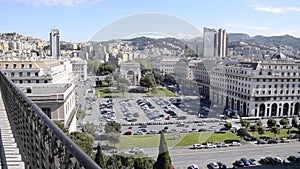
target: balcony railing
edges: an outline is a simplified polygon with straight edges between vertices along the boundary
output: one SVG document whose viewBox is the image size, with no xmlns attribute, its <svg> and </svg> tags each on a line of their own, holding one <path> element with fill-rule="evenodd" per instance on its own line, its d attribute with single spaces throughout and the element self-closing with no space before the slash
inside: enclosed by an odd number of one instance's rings
<svg viewBox="0 0 300 169">
<path fill-rule="evenodd" d="M 45 115 L 37 105 L 33 102 L 9 79 L 0 70 L 0 86 L 2 97 L 13 133 L 21 154 L 23 160 L 25 164 L 25 168 L 30 169 L 84 169 L 82 168 L 91 169 L 100 169 L 100 167 L 87 155 L 67 136 Z"/>
</svg>

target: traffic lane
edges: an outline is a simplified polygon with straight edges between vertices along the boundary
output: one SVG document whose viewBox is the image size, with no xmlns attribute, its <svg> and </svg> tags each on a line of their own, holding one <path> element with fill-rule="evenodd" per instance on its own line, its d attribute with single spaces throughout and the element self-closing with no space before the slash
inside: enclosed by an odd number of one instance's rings
<svg viewBox="0 0 300 169">
<path fill-rule="evenodd" d="M 183 167 L 193 163 L 206 168 L 206 164 L 215 161 L 221 161 L 230 167 L 235 160 L 238 160 L 243 157 L 256 159 L 258 161 L 261 157 L 270 156 L 277 156 L 285 160 L 289 155 L 294 155 L 298 154 L 298 149 L 299 151 L 300 146 L 299 142 L 295 143 L 283 144 L 274 145 L 270 145 L 256 146 L 250 144 L 248 145 L 243 145 L 239 147 L 217 148 L 213 149 L 193 150 L 189 151 L 183 150 L 170 151 L 173 166 Z"/>
</svg>

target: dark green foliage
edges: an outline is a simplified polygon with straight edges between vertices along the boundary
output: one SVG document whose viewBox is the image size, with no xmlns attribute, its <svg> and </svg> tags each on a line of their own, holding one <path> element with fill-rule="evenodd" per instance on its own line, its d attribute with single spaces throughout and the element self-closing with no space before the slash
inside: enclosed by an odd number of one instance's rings
<svg viewBox="0 0 300 169">
<path fill-rule="evenodd" d="M 268 127 L 270 128 L 275 127 L 277 122 L 276 121 L 276 120 L 269 118 L 267 122 Z"/>
<path fill-rule="evenodd" d="M 170 169 L 171 167 L 171 157 L 170 159 L 168 148 L 166 143 L 164 134 L 162 133 L 161 132 L 160 137 L 159 153 L 157 159 L 157 160 L 153 168 L 156 169 Z"/>
<path fill-rule="evenodd" d="M 105 62 L 107 63 L 101 63 L 98 68 L 96 74 L 98 76 L 102 76 L 111 74 L 115 69 L 115 66 L 111 63 Z"/>
<path fill-rule="evenodd" d="M 259 126 L 258 129 L 258 133 L 262 136 L 264 133 L 265 135 L 266 130 L 264 126 Z"/>
<path fill-rule="evenodd" d="M 232 124 L 229 122 L 228 122 L 224 124 L 224 127 L 228 130 L 230 130 L 232 128 Z"/>
<path fill-rule="evenodd" d="M 105 125 L 105 132 L 108 133 L 114 132 L 115 133 L 120 133 L 121 131 L 121 127 L 120 123 L 114 122 L 116 121 L 110 121 L 112 122 L 107 122 Z"/>
<path fill-rule="evenodd" d="M 259 126 L 255 124 L 251 125 L 250 126 L 250 130 L 253 132 L 257 131 Z"/>
<path fill-rule="evenodd" d="M 294 127 L 298 127 L 299 123 L 298 125 L 298 120 L 295 118 L 293 118 L 291 123 L 292 123 L 293 128 Z"/>
<path fill-rule="evenodd" d="M 94 161 L 103 169 L 106 169 L 106 161 L 104 153 L 103 153 L 101 148 L 100 143 L 98 143 L 97 148 L 97 150 Z"/>
<path fill-rule="evenodd" d="M 257 121 L 256 125 L 259 126 L 263 126 L 262 121 L 260 120 L 258 121 Z"/>
<path fill-rule="evenodd" d="M 280 128 L 278 127 L 272 127 L 271 130 L 272 133 L 274 133 L 274 137 L 276 137 L 276 135 L 280 133 Z"/>
<path fill-rule="evenodd" d="M 93 136 L 95 135 L 96 127 L 93 123 L 88 122 L 83 125 L 83 130 L 84 132 Z"/>
<path fill-rule="evenodd" d="M 237 130 L 237 135 L 241 137 L 248 136 L 249 135 L 246 128 L 241 128 Z"/>
<path fill-rule="evenodd" d="M 90 136 L 85 133 L 76 132 L 72 132 L 69 137 L 88 155 L 91 157 L 95 156 L 94 155 L 93 153 L 93 149 L 92 144 L 93 144 L 93 140 Z"/>
<path fill-rule="evenodd" d="M 286 119 L 282 119 L 279 121 L 280 125 L 285 126 L 289 124 L 289 121 Z"/>
<path fill-rule="evenodd" d="M 154 76 L 152 74 L 150 75 L 146 75 L 142 77 L 141 77 L 140 81 L 140 85 L 146 88 L 148 88 L 148 92 L 150 87 L 151 88 L 156 87 L 156 84 Z"/>
<path fill-rule="evenodd" d="M 69 132 L 64 126 L 64 124 L 59 121 L 52 121 L 66 134 L 70 133 Z"/>
<path fill-rule="evenodd" d="M 251 127 L 250 126 L 250 122 L 246 120 L 241 120 L 241 126 L 247 128 Z"/>
<path fill-rule="evenodd" d="M 78 109 L 76 116 L 76 119 L 79 120 L 83 120 L 86 114 L 85 113 L 82 109 Z"/>
</svg>

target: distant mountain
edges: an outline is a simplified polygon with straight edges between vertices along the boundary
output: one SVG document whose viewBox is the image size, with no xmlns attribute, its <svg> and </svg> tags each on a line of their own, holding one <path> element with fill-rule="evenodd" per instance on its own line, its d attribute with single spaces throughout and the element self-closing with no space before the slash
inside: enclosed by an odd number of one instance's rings
<svg viewBox="0 0 300 169">
<path fill-rule="evenodd" d="M 292 36 L 288 35 L 280 36 L 273 36 L 269 37 L 258 35 L 259 36 L 250 37 L 249 35 L 241 33 L 230 33 L 229 36 L 229 42 L 235 42 L 240 41 L 253 44 L 257 44 L 269 46 L 273 46 L 278 47 L 283 45 L 288 46 L 290 46 L 296 49 L 300 50 L 300 38 L 296 38 Z"/>
<path fill-rule="evenodd" d="M 244 41 L 246 41 L 251 38 L 250 37 L 248 34 L 242 33 L 230 33 L 228 34 L 229 38 L 229 42 Z"/>
</svg>

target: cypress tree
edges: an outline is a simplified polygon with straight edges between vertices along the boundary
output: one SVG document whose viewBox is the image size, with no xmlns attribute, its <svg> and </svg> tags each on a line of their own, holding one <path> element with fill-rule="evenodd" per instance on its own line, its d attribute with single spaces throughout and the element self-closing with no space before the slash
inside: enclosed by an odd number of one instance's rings
<svg viewBox="0 0 300 169">
<path fill-rule="evenodd" d="M 162 132 L 160 135 L 160 139 L 159 152 L 157 160 L 153 168 L 156 169 L 170 169 L 171 167 L 171 157 L 170 159 L 168 148 L 166 143 L 164 134 Z"/>
<path fill-rule="evenodd" d="M 105 156 L 102 151 L 100 144 L 101 143 L 98 143 L 97 148 L 97 152 L 95 156 L 95 160 L 94 160 L 96 163 L 97 164 L 103 169 L 106 169 L 106 162 L 104 156 Z"/>
</svg>

